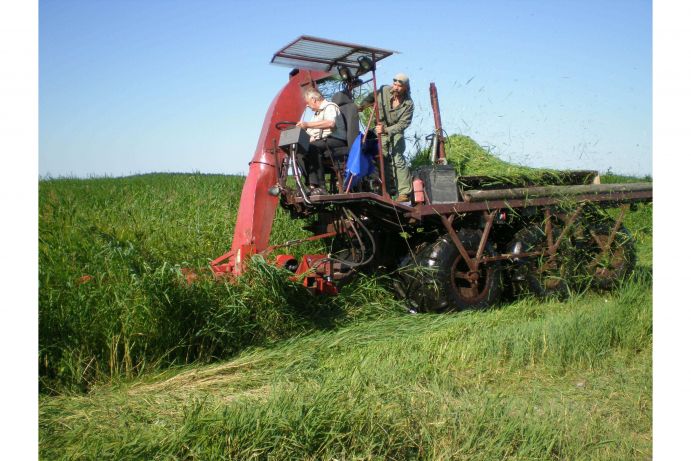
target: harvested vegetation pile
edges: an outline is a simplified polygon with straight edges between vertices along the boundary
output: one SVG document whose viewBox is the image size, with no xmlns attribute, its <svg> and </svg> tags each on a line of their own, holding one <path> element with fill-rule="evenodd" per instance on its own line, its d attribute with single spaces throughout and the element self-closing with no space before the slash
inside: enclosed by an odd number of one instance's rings
<svg viewBox="0 0 691 461">
<path fill-rule="evenodd" d="M 500 159 L 478 144 L 470 137 L 462 135 L 450 135 L 445 142 L 448 163 L 454 165 L 458 176 L 479 176 L 483 178 L 483 188 L 495 184 L 513 184 L 519 187 L 533 185 L 559 185 L 564 177 L 564 172 L 559 170 L 535 168 L 513 164 Z M 607 172 L 601 176 L 602 183 L 620 183 L 641 181 L 640 178 L 629 177 L 616 175 Z M 429 149 L 421 151 L 414 156 L 411 162 L 414 168 L 429 163 Z M 650 177 L 643 180 L 650 180 Z"/>
<path fill-rule="evenodd" d="M 531 168 L 512 164 L 504 161 L 491 154 L 488 150 L 484 149 L 480 146 L 470 137 L 461 135 L 451 135 L 446 142 L 446 148 L 447 158 L 450 163 L 454 164 L 459 175 L 478 175 L 502 177 L 514 177 L 520 175 L 538 176 L 543 173 L 551 170 Z"/>
<path fill-rule="evenodd" d="M 472 138 L 462 135 L 450 135 L 445 142 L 445 148 L 447 161 L 454 166 L 459 176 L 470 175 L 477 175 L 494 177 L 498 179 L 506 177 L 514 179 L 520 176 L 527 176 L 536 177 L 554 170 L 539 169 L 516 165 L 506 162 L 491 154 L 488 150 L 481 147 Z M 429 156 L 429 148 L 416 152 L 410 162 L 413 169 L 430 163 Z"/>
</svg>

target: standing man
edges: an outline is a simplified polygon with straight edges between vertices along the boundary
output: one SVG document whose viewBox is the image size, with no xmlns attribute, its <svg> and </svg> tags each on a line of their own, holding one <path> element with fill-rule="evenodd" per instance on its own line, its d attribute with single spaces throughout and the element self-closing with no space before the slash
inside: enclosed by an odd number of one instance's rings
<svg viewBox="0 0 691 461">
<path fill-rule="evenodd" d="M 324 172 L 322 162 L 322 157 L 327 149 L 347 146 L 345 123 L 337 104 L 326 100 L 319 90 L 313 87 L 309 87 L 304 94 L 306 105 L 315 112 L 311 121 L 300 121 L 295 125 L 306 130 L 310 137 L 309 151 L 306 158 L 298 157 L 300 165 L 307 175 L 308 184 L 310 188 L 309 195 L 321 195 L 326 194 Z"/>
<path fill-rule="evenodd" d="M 410 95 L 410 86 L 409 79 L 405 74 L 399 73 L 394 77 L 392 86 L 384 85 L 377 91 L 379 107 L 379 119 L 375 129 L 377 134 L 381 134 L 382 144 L 382 151 L 385 161 L 385 173 L 389 194 L 395 197 L 396 202 L 410 202 L 411 186 L 411 176 L 404 156 L 405 148 L 404 130 L 411 125 L 414 109 L 414 105 Z M 360 109 L 371 106 L 374 101 L 374 94 L 369 94 L 363 101 Z"/>
</svg>

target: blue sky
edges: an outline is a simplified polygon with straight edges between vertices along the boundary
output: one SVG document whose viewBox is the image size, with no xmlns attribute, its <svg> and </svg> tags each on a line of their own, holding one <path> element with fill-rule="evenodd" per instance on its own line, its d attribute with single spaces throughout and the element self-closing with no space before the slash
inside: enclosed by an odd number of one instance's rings
<svg viewBox="0 0 691 461">
<path fill-rule="evenodd" d="M 61 176 L 120 175 L 158 171 L 244 173 L 253 155 L 267 106 L 287 79 L 289 69 L 268 64 L 274 52 L 300 35 L 312 35 L 400 51 L 379 65 L 378 82 L 387 82 L 400 70 L 410 76 L 417 113 L 408 134 L 429 135 L 433 126 L 429 98 L 429 83 L 435 81 L 439 92 L 442 120 L 447 133 L 467 134 L 505 160 L 530 166 L 606 170 L 643 176 L 652 172 L 652 2 L 637 0 L 486 1 L 412 1 L 348 2 L 351 12 L 317 6 L 314 2 L 166 1 L 41 0 L 39 4 L 39 175 Z"/>
</svg>

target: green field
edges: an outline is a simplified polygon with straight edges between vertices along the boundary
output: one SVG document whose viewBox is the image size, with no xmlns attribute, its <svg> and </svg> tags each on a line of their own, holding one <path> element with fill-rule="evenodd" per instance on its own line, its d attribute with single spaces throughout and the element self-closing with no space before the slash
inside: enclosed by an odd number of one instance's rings
<svg viewBox="0 0 691 461">
<path fill-rule="evenodd" d="M 387 278 L 359 277 L 336 298 L 310 297 L 281 271 L 257 259 L 238 283 L 217 283 L 210 276 L 208 261 L 228 251 L 243 177 L 194 174 L 153 174 L 122 178 L 48 179 L 39 182 L 39 447 L 41 459 L 439 459 L 651 459 L 652 455 L 652 205 L 642 205 L 624 221 L 637 239 L 638 261 L 633 276 L 615 291 L 574 293 L 567 301 L 513 300 L 486 311 L 412 315 L 387 291 Z M 532 174 L 535 170 L 504 164 L 464 137 L 453 137 L 448 154 L 463 174 Z M 273 225 L 272 244 L 309 235 L 280 210 Z M 187 267 L 202 275 L 193 285 L 185 282 Z M 318 242 L 293 249 L 297 253 L 319 250 Z M 609 176 L 603 182 L 633 179 Z"/>
</svg>

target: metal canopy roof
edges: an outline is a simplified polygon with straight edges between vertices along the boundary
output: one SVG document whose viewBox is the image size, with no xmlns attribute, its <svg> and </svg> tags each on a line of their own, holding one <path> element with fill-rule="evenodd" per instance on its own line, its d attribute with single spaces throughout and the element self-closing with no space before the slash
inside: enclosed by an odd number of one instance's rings
<svg viewBox="0 0 691 461">
<path fill-rule="evenodd" d="M 376 62 L 398 52 L 361 45 L 341 42 L 308 36 L 301 36 L 274 54 L 271 63 L 296 68 L 324 71 L 328 72 L 334 70 L 338 65 L 357 69 L 358 65 L 357 59 L 362 56 L 366 56 Z"/>
</svg>

